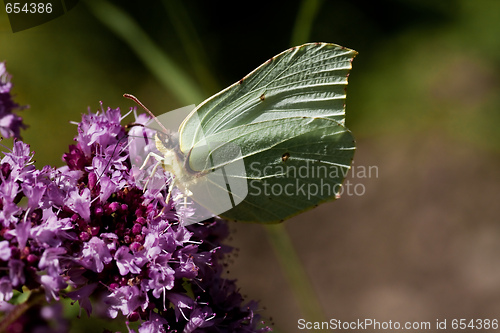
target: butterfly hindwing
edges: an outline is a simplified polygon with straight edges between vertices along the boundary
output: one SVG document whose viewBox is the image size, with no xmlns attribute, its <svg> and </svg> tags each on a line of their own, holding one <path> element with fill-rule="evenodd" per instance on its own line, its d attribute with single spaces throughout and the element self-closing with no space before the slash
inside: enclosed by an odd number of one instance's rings
<svg viewBox="0 0 500 333">
<path fill-rule="evenodd" d="M 218 150 L 230 145 L 241 148 L 241 154 L 237 156 L 215 159 L 218 163 L 211 164 L 210 168 L 196 171 L 204 172 L 214 169 L 225 169 L 226 184 L 234 184 L 236 180 L 245 179 L 248 191 L 244 197 L 237 197 L 240 191 L 227 189 L 239 205 L 219 215 L 227 219 L 265 223 L 279 222 L 299 213 L 312 208 L 323 202 L 335 199 L 340 190 L 340 186 L 350 167 L 354 153 L 355 145 L 353 136 L 344 126 L 329 118 L 293 117 L 285 119 L 276 119 L 245 125 L 244 131 L 239 127 L 228 129 L 206 137 L 205 142 L 211 146 L 211 152 L 217 154 Z M 245 174 L 241 174 L 241 169 L 231 166 L 244 160 Z"/>
</svg>

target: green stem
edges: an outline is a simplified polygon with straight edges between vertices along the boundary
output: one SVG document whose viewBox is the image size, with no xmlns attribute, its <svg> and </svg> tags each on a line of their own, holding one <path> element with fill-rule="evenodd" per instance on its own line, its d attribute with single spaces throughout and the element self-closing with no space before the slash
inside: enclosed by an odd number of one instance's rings
<svg viewBox="0 0 500 333">
<path fill-rule="evenodd" d="M 266 225 L 266 230 L 272 246 L 277 257 L 288 280 L 295 297 L 299 304 L 299 308 L 305 320 L 315 322 L 325 322 L 326 318 L 316 293 L 306 272 L 294 248 L 284 224 Z M 299 10 L 293 31 L 291 41 L 292 46 L 299 45 L 307 42 L 310 37 L 310 33 L 314 20 L 323 0 L 303 0 Z"/>
<path fill-rule="evenodd" d="M 299 304 L 299 308 L 307 321 L 326 321 L 323 311 L 313 287 L 294 248 L 283 223 L 279 224 L 271 225 L 266 225 L 266 231 L 278 259 Z"/>
<path fill-rule="evenodd" d="M 297 16 L 292 34 L 291 41 L 291 45 L 294 46 L 303 44 L 309 41 L 311 29 L 313 24 L 314 19 L 323 1 L 324 0 L 303 0 Z"/>
<path fill-rule="evenodd" d="M 44 293 L 41 291 L 33 291 L 29 297 L 25 302 L 18 304 L 0 320 L 0 333 L 8 332 L 8 327 L 12 324 L 17 320 L 28 310 L 33 306 L 40 304 L 44 299 Z"/>
<path fill-rule="evenodd" d="M 153 75 L 155 75 L 164 86 L 169 90 L 184 104 L 189 104 L 198 103 L 204 100 L 204 95 L 198 85 L 185 73 L 177 66 L 173 60 L 164 53 L 126 12 L 119 8 L 104 0 L 91 0 L 85 2 L 93 14 L 97 18 L 106 26 L 124 41 L 136 54 Z"/>
<path fill-rule="evenodd" d="M 209 58 L 205 51 L 196 29 L 184 7 L 182 0 L 163 0 L 164 6 L 172 24 L 182 44 L 186 54 L 190 62 L 197 79 L 205 90 L 212 93 L 221 90 L 219 86 L 214 78 L 214 76 L 209 69 L 208 60 Z"/>
</svg>

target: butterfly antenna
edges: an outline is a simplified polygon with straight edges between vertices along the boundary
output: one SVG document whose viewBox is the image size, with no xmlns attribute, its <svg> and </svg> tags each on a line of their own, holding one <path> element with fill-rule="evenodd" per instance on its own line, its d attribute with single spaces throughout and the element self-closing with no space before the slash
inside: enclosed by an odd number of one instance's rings
<svg viewBox="0 0 500 333">
<path fill-rule="evenodd" d="M 149 114 L 157 123 L 167 134 L 168 132 L 168 131 L 152 112 L 136 97 L 133 95 L 126 93 L 123 95 L 126 99 L 127 98 L 132 100 L 146 111 L 149 113 Z"/>
</svg>

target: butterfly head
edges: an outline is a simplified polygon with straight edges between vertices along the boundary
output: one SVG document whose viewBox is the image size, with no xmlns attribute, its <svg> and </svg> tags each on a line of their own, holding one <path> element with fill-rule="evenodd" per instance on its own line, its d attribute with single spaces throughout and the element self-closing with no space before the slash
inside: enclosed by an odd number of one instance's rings
<svg viewBox="0 0 500 333">
<path fill-rule="evenodd" d="M 168 131 L 164 131 L 160 132 L 160 131 L 156 132 L 156 143 L 157 149 L 161 151 L 161 150 L 166 149 L 168 150 L 177 149 L 178 147 L 178 133 L 173 133 L 167 130 Z M 162 149 L 160 149 L 159 145 L 160 147 L 161 145 Z"/>
</svg>

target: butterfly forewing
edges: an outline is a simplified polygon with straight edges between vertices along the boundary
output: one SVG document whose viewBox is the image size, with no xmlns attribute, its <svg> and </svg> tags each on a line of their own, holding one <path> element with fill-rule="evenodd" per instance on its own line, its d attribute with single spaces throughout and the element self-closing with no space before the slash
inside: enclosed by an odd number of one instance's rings
<svg viewBox="0 0 500 333">
<path fill-rule="evenodd" d="M 289 49 L 272 58 L 238 82 L 200 104 L 182 124 L 180 128 L 180 148 L 185 153 L 205 136 L 222 130 L 265 120 L 280 119 L 296 116 L 327 117 L 343 123 L 344 119 L 345 88 L 347 84 L 347 75 L 352 66 L 351 61 L 357 52 L 333 44 L 315 43 Z M 199 121 L 193 119 L 195 114 Z"/>
</svg>

